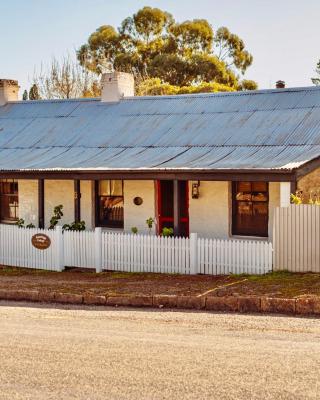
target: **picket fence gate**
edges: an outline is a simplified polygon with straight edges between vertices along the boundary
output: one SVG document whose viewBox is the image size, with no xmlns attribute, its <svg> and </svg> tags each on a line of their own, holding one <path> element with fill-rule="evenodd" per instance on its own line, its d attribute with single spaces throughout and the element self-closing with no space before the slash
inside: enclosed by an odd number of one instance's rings
<svg viewBox="0 0 320 400">
<path fill-rule="evenodd" d="M 101 228 L 97 228 L 93 231 L 84 231 L 80 232 L 68 231 L 62 232 L 62 228 L 58 227 L 54 230 L 17 228 L 16 226 L 0 225 L 0 242 L 1 246 L 0 261 L 2 265 L 61 271 L 67 266 L 72 267 L 93 268 L 98 272 L 105 270 L 131 272 L 173 273 L 180 274 L 208 274 L 215 275 L 247 273 L 252 274 L 263 274 L 272 270 L 272 244 L 264 241 L 232 240 L 204 239 L 198 238 L 197 234 L 191 233 L 190 238 L 170 237 L 164 237 L 149 235 L 139 235 L 120 233 L 103 232 Z M 34 235 L 41 233 L 47 235 L 51 241 L 51 246 L 45 250 L 39 250 L 32 246 L 31 240 Z"/>
</svg>

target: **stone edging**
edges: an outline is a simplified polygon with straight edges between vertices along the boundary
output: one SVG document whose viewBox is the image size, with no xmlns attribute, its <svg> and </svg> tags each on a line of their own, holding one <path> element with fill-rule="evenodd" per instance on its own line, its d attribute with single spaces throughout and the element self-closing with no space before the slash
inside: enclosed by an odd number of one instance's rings
<svg viewBox="0 0 320 400">
<path fill-rule="evenodd" d="M 35 290 L 10 290 L 0 289 L 0 300 L 41 302 L 80 305 L 80 304 L 89 305 L 112 306 L 139 307 L 171 308 L 215 311 L 249 313 L 277 313 L 293 315 L 320 315 L 320 297 L 302 297 L 293 299 L 273 298 L 253 296 L 244 296 L 240 297 L 232 296 L 218 297 L 210 296 L 206 297 L 190 296 L 166 295 L 158 295 L 148 296 L 144 295 L 136 296 L 112 296 L 108 297 L 100 295 L 92 295 L 88 294 L 84 295 L 68 293 L 54 292 L 43 292 Z"/>
</svg>

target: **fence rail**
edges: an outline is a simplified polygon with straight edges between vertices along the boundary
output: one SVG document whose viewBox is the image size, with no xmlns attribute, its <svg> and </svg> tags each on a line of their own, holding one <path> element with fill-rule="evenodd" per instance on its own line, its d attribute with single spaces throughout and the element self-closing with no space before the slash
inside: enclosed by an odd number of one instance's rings
<svg viewBox="0 0 320 400">
<path fill-rule="evenodd" d="M 88 268 L 95 268 L 97 272 L 105 270 L 132 272 L 142 272 L 192 274 L 198 273 L 216 275 L 234 273 L 248 273 L 261 274 L 269 272 L 272 268 L 272 247 L 271 243 L 257 241 L 200 239 L 196 234 L 191 234 L 190 238 L 162 237 L 150 235 L 138 235 L 119 233 L 102 232 L 101 228 L 97 228 L 93 231 L 76 232 L 72 231 L 62 232 L 61 226 L 54 230 L 27 229 L 4 225 L 0 225 L 0 242 L 1 246 L 0 263 L 4 265 L 46 269 L 60 271 L 66 266 Z M 39 250 L 33 247 L 31 242 L 32 236 L 37 233 L 43 233 L 50 237 L 51 245 L 47 250 Z"/>
<path fill-rule="evenodd" d="M 292 205 L 288 207 L 277 208 L 275 211 L 274 222 L 274 232 L 273 236 L 274 244 L 274 270 L 288 270 L 294 272 L 320 272 L 320 207 L 317 205 Z"/>
</svg>

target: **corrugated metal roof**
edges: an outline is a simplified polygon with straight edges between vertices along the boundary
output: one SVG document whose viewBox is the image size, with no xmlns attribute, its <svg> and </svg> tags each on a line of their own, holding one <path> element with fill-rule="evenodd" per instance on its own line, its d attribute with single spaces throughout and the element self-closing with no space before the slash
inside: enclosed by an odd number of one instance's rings
<svg viewBox="0 0 320 400">
<path fill-rule="evenodd" d="M 221 169 L 292 169 L 320 156 L 320 87 L 301 88 L 230 93 L 126 98 L 115 104 L 102 103 L 99 99 L 12 102 L 0 108 L 0 170 L 20 170 L 39 169 L 43 170 L 96 169 Z"/>
</svg>

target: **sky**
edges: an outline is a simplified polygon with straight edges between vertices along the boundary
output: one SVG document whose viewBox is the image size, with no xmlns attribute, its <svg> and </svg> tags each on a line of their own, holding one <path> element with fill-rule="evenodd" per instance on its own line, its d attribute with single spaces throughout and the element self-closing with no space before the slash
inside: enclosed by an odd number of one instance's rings
<svg viewBox="0 0 320 400">
<path fill-rule="evenodd" d="M 274 87 L 277 80 L 285 80 L 288 87 L 305 86 L 312 85 L 310 78 L 315 75 L 316 64 L 320 57 L 320 0 L 181 0 L 18 0 L 0 0 L 0 78 L 17 79 L 21 87 L 20 93 L 30 86 L 35 69 L 40 70 L 41 64 L 48 65 L 53 57 L 60 58 L 68 53 L 72 55 L 81 44 L 85 43 L 90 34 L 100 26 L 108 24 L 118 27 L 122 20 L 146 5 L 160 8 L 169 12 L 180 22 L 189 19 L 206 18 L 216 30 L 219 26 L 226 26 L 244 40 L 254 59 L 253 64 L 247 71 L 245 78 L 257 81 L 260 89 Z"/>
</svg>

